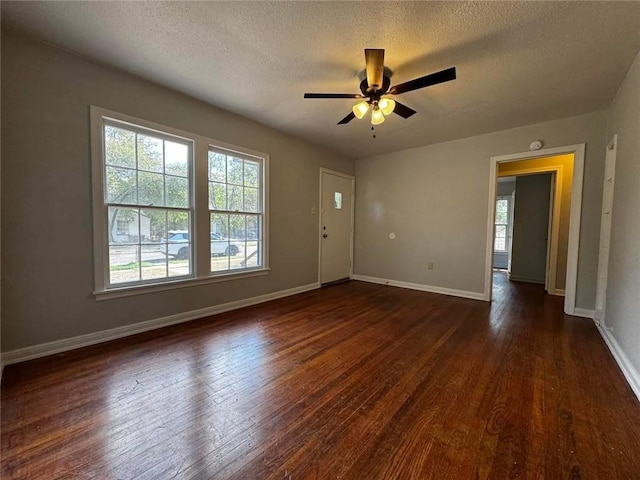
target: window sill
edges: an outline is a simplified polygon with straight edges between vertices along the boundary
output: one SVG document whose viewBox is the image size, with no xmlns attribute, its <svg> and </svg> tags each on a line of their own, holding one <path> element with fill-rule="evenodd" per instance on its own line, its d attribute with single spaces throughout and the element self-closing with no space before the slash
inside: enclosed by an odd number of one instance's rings
<svg viewBox="0 0 640 480">
<path fill-rule="evenodd" d="M 93 293 L 97 301 L 130 296 L 145 294 L 209 284 L 242 279 L 266 275 L 269 273 L 269 268 L 258 269 L 244 272 L 217 274 L 202 278 L 192 278 L 160 283 L 131 286 L 95 291 Z"/>
</svg>

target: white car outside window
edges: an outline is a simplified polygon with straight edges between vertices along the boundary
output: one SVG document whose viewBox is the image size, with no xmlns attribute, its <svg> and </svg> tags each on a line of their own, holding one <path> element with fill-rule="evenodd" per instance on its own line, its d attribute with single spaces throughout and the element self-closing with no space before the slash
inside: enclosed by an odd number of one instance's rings
<svg viewBox="0 0 640 480">
<path fill-rule="evenodd" d="M 181 259 L 185 259 L 189 258 L 189 245 L 184 245 L 189 243 L 189 231 L 169 231 L 166 248 L 163 245 L 163 250 L 166 255 Z M 235 256 L 244 250 L 243 242 L 231 241 L 217 234 L 211 233 L 211 255 Z"/>
</svg>

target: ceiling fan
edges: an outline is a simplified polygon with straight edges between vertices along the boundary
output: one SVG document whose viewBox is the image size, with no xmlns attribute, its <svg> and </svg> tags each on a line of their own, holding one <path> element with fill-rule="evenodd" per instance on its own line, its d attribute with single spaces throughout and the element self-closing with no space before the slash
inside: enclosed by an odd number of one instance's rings
<svg viewBox="0 0 640 480">
<path fill-rule="evenodd" d="M 413 115 L 417 112 L 401 103 L 387 97 L 391 95 L 397 95 L 430 86 L 456 79 L 456 69 L 453 67 L 406 82 L 391 87 L 389 76 L 385 75 L 384 58 L 384 49 L 365 49 L 366 77 L 360 84 L 361 93 L 353 94 L 327 93 L 305 93 L 303 98 L 316 98 L 321 99 L 342 98 L 365 99 L 353 107 L 352 112 L 338 122 L 338 125 L 347 123 L 355 118 L 362 119 L 370 109 L 372 113 L 371 120 L 372 125 L 377 125 L 383 123 L 386 115 L 394 113 L 406 119 Z"/>
</svg>

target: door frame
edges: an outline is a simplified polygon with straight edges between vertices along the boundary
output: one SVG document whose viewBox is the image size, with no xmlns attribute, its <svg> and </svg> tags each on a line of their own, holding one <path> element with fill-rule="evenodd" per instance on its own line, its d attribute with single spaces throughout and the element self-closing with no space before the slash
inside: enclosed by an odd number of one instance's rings
<svg viewBox="0 0 640 480">
<path fill-rule="evenodd" d="M 610 246 L 611 229 L 615 188 L 615 169 L 617 153 L 617 134 L 614 134 L 608 143 L 606 152 L 602 202 L 601 225 L 596 292 L 596 297 L 594 319 L 604 325 L 606 325 L 606 291 L 608 279 L 609 258 Z"/>
<path fill-rule="evenodd" d="M 582 203 L 584 169 L 585 143 L 510 154 L 490 157 L 489 195 L 488 200 L 488 217 L 486 235 L 485 280 L 483 300 L 491 302 L 492 294 L 492 276 L 494 219 L 497 182 L 498 164 L 508 162 L 567 154 L 574 154 L 572 190 L 567 259 L 567 271 L 565 293 L 564 312 L 571 315 L 575 314 L 577 275 Z"/>
<path fill-rule="evenodd" d="M 321 285 L 322 251 L 322 224 L 323 206 L 322 202 L 323 184 L 323 174 L 329 174 L 338 176 L 347 179 L 351 181 L 351 193 L 350 231 L 349 272 L 349 279 L 353 278 L 354 231 L 355 205 L 355 176 L 329 169 L 321 167 L 319 173 L 319 191 L 318 224 L 318 285 Z"/>
</svg>

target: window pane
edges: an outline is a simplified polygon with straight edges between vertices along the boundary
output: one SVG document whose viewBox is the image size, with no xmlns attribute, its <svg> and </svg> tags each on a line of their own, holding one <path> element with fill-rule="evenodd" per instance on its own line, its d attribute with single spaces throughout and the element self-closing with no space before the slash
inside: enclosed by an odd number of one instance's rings
<svg viewBox="0 0 640 480">
<path fill-rule="evenodd" d="M 185 229 L 186 230 L 169 230 L 168 235 L 166 251 L 168 258 L 181 261 L 188 260 L 191 254 L 191 238 L 189 230 Z"/>
<path fill-rule="evenodd" d="M 238 185 L 243 185 L 243 160 L 238 158 L 232 157 L 228 157 L 227 166 L 227 183 Z"/>
<path fill-rule="evenodd" d="M 212 235 L 217 235 L 224 238 L 228 238 L 228 214 L 217 214 L 213 213 L 215 214 L 211 214 L 211 229 L 210 231 Z"/>
<path fill-rule="evenodd" d="M 334 208 L 337 209 L 337 210 L 342 209 L 342 193 L 340 192 L 334 192 Z"/>
<path fill-rule="evenodd" d="M 494 250 L 497 251 L 506 251 L 506 245 L 507 225 L 496 225 L 495 229 L 495 233 Z"/>
<path fill-rule="evenodd" d="M 138 203 L 143 205 L 160 206 L 164 206 L 164 194 L 163 176 L 162 174 L 147 172 L 139 172 L 138 177 Z"/>
<path fill-rule="evenodd" d="M 134 243 L 138 243 L 139 234 L 138 213 L 138 209 L 117 207 L 109 207 L 108 212 L 108 236 L 110 244 Z"/>
<path fill-rule="evenodd" d="M 227 205 L 226 184 L 214 182 L 209 182 L 209 208 L 212 209 L 227 210 Z"/>
<path fill-rule="evenodd" d="M 229 215 L 229 224 L 231 233 L 229 237 L 235 240 L 244 240 L 246 235 L 245 215 Z"/>
<path fill-rule="evenodd" d="M 122 166 L 124 167 L 135 168 L 135 133 L 111 126 L 106 125 L 104 129 L 105 141 L 105 161 L 107 165 Z"/>
<path fill-rule="evenodd" d="M 141 277 L 143 280 L 160 278 L 167 278 L 167 257 L 161 249 L 160 244 L 143 244 L 141 247 Z"/>
<path fill-rule="evenodd" d="M 211 258 L 211 272 L 227 271 L 229 268 L 229 258 L 228 254 L 229 242 L 228 238 L 229 224 L 229 216 L 225 214 L 211 214 Z"/>
<path fill-rule="evenodd" d="M 209 163 L 209 180 L 212 181 L 222 182 L 226 182 L 226 155 L 216 152 L 209 151 L 209 157 L 208 155 Z"/>
<path fill-rule="evenodd" d="M 127 203 L 131 204 L 137 202 L 136 181 L 136 174 L 135 170 L 106 166 L 106 173 L 107 203 Z"/>
<path fill-rule="evenodd" d="M 257 240 L 261 239 L 260 228 L 260 217 L 252 215 L 247 215 L 246 218 L 247 239 L 252 240 Z"/>
<path fill-rule="evenodd" d="M 189 213 L 185 212 L 167 211 L 167 227 L 169 231 L 190 231 Z"/>
<path fill-rule="evenodd" d="M 159 172 L 163 172 L 163 140 L 145 135 L 139 134 L 137 136 L 138 158 L 138 169 Z"/>
<path fill-rule="evenodd" d="M 233 185 L 229 185 L 227 188 L 228 196 L 227 200 L 228 204 L 227 209 L 231 211 L 238 211 L 242 210 L 243 206 L 243 187 Z"/>
<path fill-rule="evenodd" d="M 247 241 L 246 243 L 245 252 L 246 258 L 245 262 L 247 267 L 256 267 L 261 265 L 259 246 L 260 245 L 258 241 Z"/>
<path fill-rule="evenodd" d="M 188 166 L 189 160 L 188 156 L 189 150 L 187 145 L 168 141 L 164 141 L 165 151 L 165 173 L 176 176 L 188 177 Z"/>
<path fill-rule="evenodd" d="M 508 224 L 508 201 L 505 199 L 499 199 L 496 203 L 496 213 L 495 224 Z"/>
<path fill-rule="evenodd" d="M 166 202 L 166 206 L 182 208 L 188 208 L 190 203 L 189 200 L 189 179 L 180 177 L 169 176 L 165 176 Z"/>
<path fill-rule="evenodd" d="M 189 259 L 168 258 L 168 276 L 173 277 L 186 276 L 191 275 L 191 265 Z"/>
<path fill-rule="evenodd" d="M 245 167 L 244 174 L 244 186 L 259 187 L 259 165 L 258 163 L 245 160 L 244 169 Z"/>
<path fill-rule="evenodd" d="M 244 211 L 249 212 L 259 212 L 258 203 L 258 189 L 254 188 L 250 188 L 244 187 Z"/>
<path fill-rule="evenodd" d="M 110 283 L 113 284 L 131 282 L 140 280 L 139 250 L 139 246 L 115 246 L 109 247 L 109 261 Z"/>
<path fill-rule="evenodd" d="M 148 218 L 149 222 L 148 236 L 143 234 L 142 242 L 162 243 L 166 241 L 167 235 L 166 221 L 167 214 L 167 210 L 151 209 L 142 209 L 140 214 L 142 219 Z"/>
<path fill-rule="evenodd" d="M 244 241 L 246 237 L 246 228 L 245 215 L 229 215 L 229 223 L 231 235 L 230 236 L 230 243 L 228 249 L 229 256 L 232 257 L 229 263 L 231 269 L 245 268 L 244 262 L 245 258 L 244 253 Z"/>
</svg>

